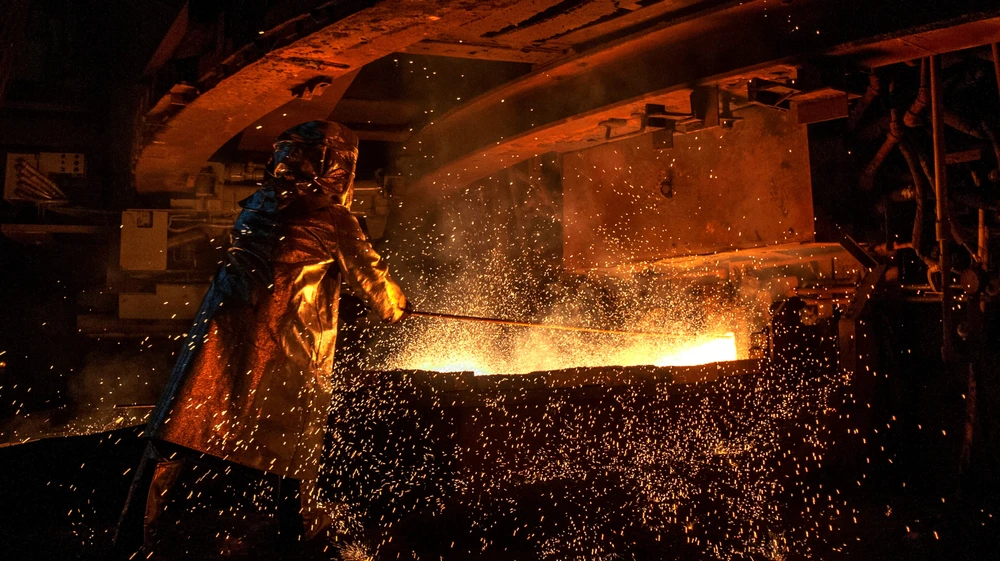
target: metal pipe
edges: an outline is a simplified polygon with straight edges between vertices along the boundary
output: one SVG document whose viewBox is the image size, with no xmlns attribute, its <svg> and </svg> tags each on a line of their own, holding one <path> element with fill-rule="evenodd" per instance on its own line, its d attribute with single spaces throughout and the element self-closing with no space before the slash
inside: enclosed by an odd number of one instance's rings
<svg viewBox="0 0 1000 561">
<path fill-rule="evenodd" d="M 928 64 L 925 58 L 920 63 L 920 82 L 917 95 L 903 119 L 906 126 L 911 128 L 919 126 L 924 124 L 922 116 L 929 102 L 929 81 Z"/>
<path fill-rule="evenodd" d="M 30 199 L 38 202 L 50 200 L 54 200 L 49 196 L 33 190 L 31 187 L 25 184 L 19 184 L 14 190 L 14 195 L 26 199 Z"/>
<path fill-rule="evenodd" d="M 40 198 L 49 199 L 55 198 L 51 193 L 33 183 L 22 180 L 19 176 L 15 186 L 16 188 L 33 194 L 33 196 Z"/>
<path fill-rule="evenodd" d="M 861 187 L 865 190 L 871 190 L 874 186 L 874 178 L 876 173 L 880 168 L 885 160 L 902 138 L 904 130 L 900 110 L 893 106 L 890 111 L 891 117 L 888 135 L 862 174 L 861 181 Z M 890 83 L 889 88 L 890 98 L 892 97 L 895 87 L 895 83 Z"/>
<path fill-rule="evenodd" d="M 851 110 L 848 121 L 848 126 L 850 130 L 854 130 L 864 113 L 870 105 L 873 100 L 878 96 L 881 85 L 879 76 L 873 72 L 869 77 L 869 84 L 861 98 L 855 104 Z"/>
<path fill-rule="evenodd" d="M 920 259 L 929 266 L 933 264 L 923 250 L 923 235 L 925 220 L 926 182 L 926 177 L 920 168 L 919 159 L 914 153 L 910 141 L 905 141 L 900 144 L 901 152 L 910 169 L 914 184 L 915 194 L 914 198 L 916 205 L 911 237 L 912 248 Z"/>
<path fill-rule="evenodd" d="M 22 160 L 17 163 L 16 170 L 26 175 L 34 177 L 40 182 L 52 189 L 58 190 L 58 186 L 48 177 L 35 167 L 23 160 Z"/>
<path fill-rule="evenodd" d="M 945 124 L 954 129 L 967 135 L 980 140 L 988 140 L 987 135 L 980 129 L 979 124 L 963 117 L 952 111 L 944 110 L 943 115 L 943 120 Z"/>
<path fill-rule="evenodd" d="M 453 320 L 500 325 L 534 328 L 563 331 L 616 335 L 645 336 L 670 337 L 670 334 L 664 333 L 632 331 L 612 330 L 548 324 L 493 318 L 489 318 L 441 313 L 417 311 L 411 311 L 410 315 L 418 317 Z"/>
<path fill-rule="evenodd" d="M 17 184 L 21 186 L 29 186 L 47 195 L 47 198 L 65 198 L 61 191 L 56 191 L 52 189 L 32 176 L 17 173 Z"/>
<path fill-rule="evenodd" d="M 65 195 L 54 182 L 32 166 L 21 160 L 16 166 L 17 177 L 21 181 L 32 184 L 36 187 L 44 191 L 52 194 L 54 198 L 65 198 Z"/>
<path fill-rule="evenodd" d="M 920 124 L 920 117 L 927 107 L 926 66 L 921 63 L 921 87 L 904 115 L 900 108 L 893 106 L 890 111 L 891 118 L 887 137 L 871 161 L 862 174 L 860 183 L 863 189 L 870 190 L 874 187 L 874 181 L 875 175 L 893 149 L 901 142 L 905 133 L 905 127 L 913 127 Z M 895 88 L 895 82 L 890 82 L 889 86 L 890 102 Z"/>
<path fill-rule="evenodd" d="M 942 277 L 941 283 L 942 299 L 942 357 L 945 362 L 951 362 L 953 353 L 952 336 L 953 326 L 952 303 L 952 292 L 950 284 L 950 236 L 951 232 L 948 209 L 947 179 L 945 163 L 946 151 L 944 132 L 944 111 L 941 87 L 941 64 L 940 55 L 931 55 L 930 60 L 930 70 L 934 173 L 936 200 L 936 234 L 940 250 L 939 266 Z"/>
</svg>

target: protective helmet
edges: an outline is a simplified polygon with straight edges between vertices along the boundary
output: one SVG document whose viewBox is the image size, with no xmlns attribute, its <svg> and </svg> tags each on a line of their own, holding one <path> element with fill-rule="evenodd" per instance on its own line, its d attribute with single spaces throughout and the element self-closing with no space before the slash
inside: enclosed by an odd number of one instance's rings
<svg viewBox="0 0 1000 561">
<path fill-rule="evenodd" d="M 349 207 L 353 194 L 353 182 L 358 151 L 358 138 L 350 129 L 338 123 L 327 121 L 310 121 L 291 128 L 280 135 L 274 145 L 275 153 L 268 167 L 269 173 L 279 181 L 279 189 L 294 190 L 294 193 L 284 193 L 285 196 L 306 193 L 320 194 L 328 196 L 338 203 Z"/>
</svg>

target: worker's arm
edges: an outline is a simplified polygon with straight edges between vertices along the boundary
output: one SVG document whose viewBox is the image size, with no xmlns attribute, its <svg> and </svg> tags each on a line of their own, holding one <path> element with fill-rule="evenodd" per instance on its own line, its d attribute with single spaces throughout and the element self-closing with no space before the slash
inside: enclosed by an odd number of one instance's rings
<svg viewBox="0 0 1000 561">
<path fill-rule="evenodd" d="M 401 289 L 390 277 L 387 266 L 366 238 L 356 218 L 344 207 L 338 205 L 331 208 L 338 241 L 337 260 L 345 279 L 357 295 L 364 300 L 368 307 L 374 310 L 386 321 L 393 323 L 406 316 L 406 298 Z"/>
</svg>

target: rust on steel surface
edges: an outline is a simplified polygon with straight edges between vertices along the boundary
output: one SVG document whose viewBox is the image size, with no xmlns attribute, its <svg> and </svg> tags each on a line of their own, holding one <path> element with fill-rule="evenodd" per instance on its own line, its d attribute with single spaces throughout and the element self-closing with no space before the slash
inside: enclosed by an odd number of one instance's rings
<svg viewBox="0 0 1000 561">
<path fill-rule="evenodd" d="M 915 59 L 979 46 L 1000 40 L 1000 18 L 991 17 L 983 19 L 970 21 L 960 21 L 955 25 L 943 28 L 930 28 L 912 33 L 905 36 L 883 39 L 871 42 L 845 44 L 829 52 L 831 56 L 843 56 L 871 67 L 877 67 Z"/>
<path fill-rule="evenodd" d="M 732 131 L 717 128 L 676 136 L 673 149 L 656 149 L 649 134 L 566 154 L 563 158 L 563 225 L 564 265 L 573 271 L 613 267 L 680 256 L 813 241 L 813 210 L 806 131 L 789 114 L 752 106 L 738 113 L 743 118 Z"/>
<path fill-rule="evenodd" d="M 240 138 L 239 151 L 270 152 L 278 135 L 297 124 L 313 120 L 323 120 L 331 114 L 359 71 L 355 70 L 330 81 L 321 83 L 321 89 L 314 90 L 309 100 L 301 97 L 293 99 L 250 125 Z"/>
<path fill-rule="evenodd" d="M 432 41 L 424 41 L 408 46 L 404 51 L 411 54 L 429 55 L 486 60 L 517 62 L 536 64 L 546 63 L 563 56 L 568 48 L 555 46 L 512 46 L 502 42 L 475 38 L 471 39 L 448 38 L 438 38 Z"/>
<path fill-rule="evenodd" d="M 671 19 L 675 19 L 700 6 L 725 3 L 729 0 L 661 0 L 653 2 L 603 1 L 591 2 L 565 7 L 565 11 L 559 11 L 561 0 L 526 0 L 519 5 L 478 20 L 451 33 L 426 39 L 407 48 L 405 52 L 464 58 L 545 64 L 554 61 L 573 51 L 579 51 L 602 42 L 606 42 L 640 31 L 653 28 Z"/>
<path fill-rule="evenodd" d="M 556 62 L 479 97 L 436 120 L 405 145 L 412 162 L 408 173 L 416 182 L 414 190 L 443 189 L 464 185 L 522 160 L 552 150 L 563 152 L 580 148 L 582 143 L 600 141 L 599 121 L 625 117 L 649 103 L 678 103 L 687 111 L 686 92 L 692 82 L 725 84 L 741 77 L 765 74 L 804 55 L 871 56 L 917 32 L 923 38 L 938 28 L 973 26 L 977 33 L 965 37 L 960 29 L 945 35 L 934 35 L 937 48 L 962 48 L 971 37 L 991 37 L 981 27 L 995 28 L 1000 7 L 982 0 L 966 0 L 944 5 L 924 0 L 902 13 L 885 0 L 868 6 L 862 19 L 855 3 L 809 0 L 785 5 L 757 2 L 717 5 L 635 36 Z M 934 10 L 916 9 L 934 4 Z"/>
<path fill-rule="evenodd" d="M 386 55 L 400 50 L 428 36 L 448 32 L 498 9 L 515 4 L 517 0 L 503 0 L 487 3 L 472 3 L 455 0 L 385 0 L 330 24 L 312 34 L 269 52 L 238 70 L 216 81 L 217 77 L 204 80 L 201 94 L 183 102 L 159 128 L 141 152 L 136 163 L 136 183 L 138 192 L 187 191 L 188 177 L 198 172 L 217 149 L 248 126 L 294 98 L 293 90 L 317 80 L 332 80 Z M 242 50 L 224 61 L 217 73 L 224 74 L 227 67 L 242 64 Z"/>
</svg>

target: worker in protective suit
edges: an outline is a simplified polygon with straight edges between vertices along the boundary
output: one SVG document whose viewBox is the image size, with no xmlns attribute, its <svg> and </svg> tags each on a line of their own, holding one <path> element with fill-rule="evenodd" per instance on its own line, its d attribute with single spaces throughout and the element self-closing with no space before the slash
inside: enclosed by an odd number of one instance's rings
<svg viewBox="0 0 1000 561">
<path fill-rule="evenodd" d="M 284 477 L 283 484 L 316 480 L 331 396 L 340 286 L 343 279 L 385 322 L 396 323 L 408 315 L 406 298 L 350 213 L 358 140 L 350 130 L 334 122 L 313 121 L 291 128 L 277 139 L 266 185 L 241 203 L 243 209 L 233 228 L 231 247 L 201 306 L 160 401 L 152 413 L 145 434 L 151 440 L 134 481 L 115 539 L 118 552 L 135 551 L 144 521 L 148 523 L 158 512 L 157 502 L 176 475 L 178 457 L 221 460 Z"/>
</svg>

